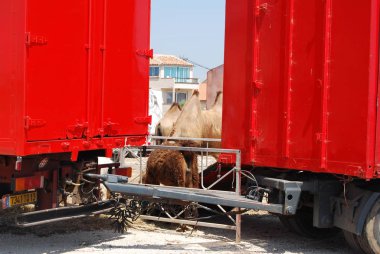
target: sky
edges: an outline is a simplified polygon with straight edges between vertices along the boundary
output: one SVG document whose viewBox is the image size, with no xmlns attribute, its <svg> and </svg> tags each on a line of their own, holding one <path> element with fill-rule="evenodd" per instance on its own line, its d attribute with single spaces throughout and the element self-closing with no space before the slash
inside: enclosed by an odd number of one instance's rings
<svg viewBox="0 0 380 254">
<path fill-rule="evenodd" d="M 213 68 L 223 64 L 224 58 L 225 8 L 225 0 L 152 0 L 151 37 L 151 46 L 156 54 L 170 54 L 187 58 L 197 63 L 209 68 Z M 194 68 L 194 77 L 200 79 L 200 83 L 207 77 L 207 70 L 199 67 Z"/>
</svg>

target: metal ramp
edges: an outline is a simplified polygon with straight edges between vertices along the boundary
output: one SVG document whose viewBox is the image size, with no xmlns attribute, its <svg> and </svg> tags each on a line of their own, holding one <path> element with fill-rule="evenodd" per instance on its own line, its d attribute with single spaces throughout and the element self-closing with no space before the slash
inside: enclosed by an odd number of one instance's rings
<svg viewBox="0 0 380 254">
<path fill-rule="evenodd" d="M 249 199 L 233 192 L 225 191 L 209 190 L 174 187 L 149 185 L 133 184 L 110 183 L 112 182 L 103 182 L 111 192 L 123 193 L 124 194 L 151 197 L 158 199 L 173 199 L 185 201 L 189 201 L 230 207 L 234 207 L 246 209 L 263 210 L 274 213 L 282 214 L 284 209 L 284 205 L 278 204 L 268 204 Z"/>
<path fill-rule="evenodd" d="M 167 200 L 173 200 L 193 202 L 204 204 L 209 204 L 218 206 L 225 215 L 232 221 L 233 225 L 220 224 L 200 221 L 196 219 L 191 220 L 181 219 L 177 217 L 171 217 L 168 213 L 168 217 L 159 217 L 142 215 L 138 216 L 143 219 L 167 222 L 189 225 L 236 230 L 236 242 L 240 242 L 241 238 L 241 209 L 256 210 L 261 210 L 279 214 L 290 214 L 289 209 L 290 206 L 286 204 L 274 204 L 264 203 L 260 201 L 253 200 L 241 195 L 236 192 L 188 188 L 150 185 L 126 183 L 125 179 L 122 182 L 120 176 L 110 175 L 105 175 L 87 174 L 87 177 L 101 180 L 106 187 L 113 193 L 118 193 L 130 198 L 138 197 L 142 200 L 149 199 L 158 202 L 167 202 Z M 297 204 L 300 191 L 300 186 L 293 182 L 283 181 L 281 189 L 295 197 L 295 205 Z M 223 207 L 230 207 L 235 208 L 235 212 L 231 213 L 226 212 Z M 232 214 L 236 215 L 236 220 L 231 216 Z M 271 180 L 266 178 L 266 181 Z"/>
</svg>

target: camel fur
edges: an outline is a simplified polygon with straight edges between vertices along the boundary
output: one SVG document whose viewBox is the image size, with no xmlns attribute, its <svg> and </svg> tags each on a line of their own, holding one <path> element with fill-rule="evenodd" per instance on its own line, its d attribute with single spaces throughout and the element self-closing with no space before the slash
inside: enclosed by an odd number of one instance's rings
<svg viewBox="0 0 380 254">
<path fill-rule="evenodd" d="M 199 188 L 199 180 L 197 156 L 194 152 L 185 152 L 170 150 L 157 149 L 151 153 L 148 159 L 146 171 L 143 177 L 143 184 L 152 184 L 157 185 L 162 184 L 168 186 Z M 189 142 L 173 143 L 175 142 L 165 142 L 164 145 L 171 145 L 190 146 Z"/>
</svg>

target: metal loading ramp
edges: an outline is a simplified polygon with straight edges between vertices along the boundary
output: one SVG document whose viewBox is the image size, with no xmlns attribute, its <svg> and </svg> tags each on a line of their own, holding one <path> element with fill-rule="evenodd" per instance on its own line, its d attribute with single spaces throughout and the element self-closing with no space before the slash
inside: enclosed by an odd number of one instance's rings
<svg viewBox="0 0 380 254">
<path fill-rule="evenodd" d="M 203 222 L 202 218 L 182 219 L 179 215 L 184 214 L 184 209 L 175 216 L 171 216 L 167 213 L 168 217 L 156 216 L 152 216 L 141 214 L 139 217 L 143 219 L 204 227 L 209 227 L 233 230 L 236 230 L 236 242 L 240 242 L 241 238 L 241 215 L 244 210 L 261 210 L 279 214 L 289 214 L 293 213 L 289 209 L 289 204 L 272 204 L 254 200 L 241 195 L 236 192 L 176 187 L 152 185 L 127 183 L 120 176 L 110 175 L 105 175 L 87 174 L 88 177 L 101 180 L 106 187 L 114 194 L 120 194 L 128 199 L 144 200 L 148 200 L 159 203 L 168 203 L 168 201 L 192 202 L 198 205 L 202 208 L 208 208 L 202 204 L 215 205 L 221 210 L 221 214 L 225 215 L 233 224 L 223 224 Z M 294 196 L 299 196 L 299 188 L 293 188 L 294 186 L 285 187 L 286 183 L 282 189 Z M 232 213 L 227 211 L 222 207 L 230 207 L 235 208 Z M 235 219 L 232 215 L 236 215 Z"/>
<path fill-rule="evenodd" d="M 105 182 L 104 183 L 111 192 L 122 193 L 128 195 L 133 195 L 151 197 L 158 199 L 173 199 L 185 201 L 189 201 L 202 203 L 247 209 L 264 210 L 269 212 L 282 214 L 285 206 L 281 204 L 268 204 L 249 199 L 233 192 L 225 191 L 209 190 L 174 187 L 148 185 L 134 184 L 125 184 Z"/>
</svg>

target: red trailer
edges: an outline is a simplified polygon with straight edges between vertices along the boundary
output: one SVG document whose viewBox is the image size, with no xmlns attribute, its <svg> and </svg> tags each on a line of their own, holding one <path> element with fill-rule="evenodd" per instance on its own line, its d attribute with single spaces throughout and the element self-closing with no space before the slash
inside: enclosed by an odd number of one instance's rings
<svg viewBox="0 0 380 254">
<path fill-rule="evenodd" d="M 380 222 L 380 182 L 376 179 L 380 178 L 380 145 L 379 76 L 380 0 L 352 1 L 318 0 L 307 1 L 297 0 L 280 1 L 274 0 L 263 1 L 256 0 L 227 0 L 223 127 L 222 141 L 225 148 L 242 150 L 242 163 L 251 167 L 256 175 L 278 179 L 296 180 L 314 185 L 315 189 L 302 192 L 297 214 L 293 216 L 281 216 L 282 221 L 292 230 L 304 235 L 315 236 L 329 235 L 332 227 L 344 228 L 346 237 L 351 245 L 367 253 L 380 253 L 380 235 L 378 229 Z M 284 197 L 272 191 L 269 201 L 282 203 Z M 221 161 L 232 159 L 224 156 Z"/>
<path fill-rule="evenodd" d="M 39 209 L 57 206 L 57 190 L 65 191 L 65 179 L 69 178 L 75 183 L 77 170 L 93 168 L 97 156 L 112 155 L 112 148 L 122 147 L 126 144 L 140 145 L 145 142 L 150 118 L 148 114 L 148 81 L 149 59 L 152 55 L 150 48 L 150 0 L 98 0 L 38 1 L 17 0 L 17 1 L 0 1 L 0 121 L 2 125 L 0 129 L 0 196 L 3 196 L 3 208 L 27 202 L 34 202 L 37 197 Z M 27 191 L 31 189 L 37 189 L 37 195 Z M 11 193 L 21 194 L 14 198 Z"/>
<path fill-rule="evenodd" d="M 189 152 L 230 152 L 231 156 L 221 155 L 217 169 L 210 167 L 205 178 L 215 175 L 222 181 L 221 170 L 235 162 L 236 166 L 228 171 L 234 178 L 236 195 L 219 191 L 125 184 L 126 178 L 93 174 L 99 169 L 96 156 L 110 154 L 111 148 L 144 143 L 148 125 L 148 59 L 153 55 L 149 48 L 149 30 L 150 0 L 71 0 L 58 2 L 17 0 L 0 2 L 0 120 L 3 125 L 0 129 L 0 192 L 3 196 L 3 207 L 38 201 L 37 208 L 56 207 L 59 201 L 67 202 L 66 196 L 80 197 L 78 203 L 91 203 L 98 194 L 95 179 L 101 180 L 111 191 L 130 195 L 191 201 L 251 209 L 262 209 L 278 215 L 284 224 L 296 233 L 311 237 L 329 237 L 342 228 L 349 245 L 365 253 L 380 253 L 380 113 L 378 109 L 379 87 L 380 0 L 349 1 L 335 0 L 227 0 L 224 96 L 222 149 L 163 147 L 169 150 L 182 149 Z M 241 186 L 241 179 L 244 175 L 253 176 L 254 183 L 247 181 Z M 237 239 L 240 239 L 240 214 L 236 218 Z M 118 167 L 117 163 L 108 167 Z M 37 194 L 29 189 L 37 189 Z"/>
</svg>

